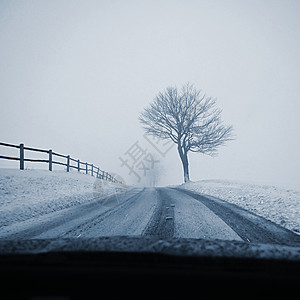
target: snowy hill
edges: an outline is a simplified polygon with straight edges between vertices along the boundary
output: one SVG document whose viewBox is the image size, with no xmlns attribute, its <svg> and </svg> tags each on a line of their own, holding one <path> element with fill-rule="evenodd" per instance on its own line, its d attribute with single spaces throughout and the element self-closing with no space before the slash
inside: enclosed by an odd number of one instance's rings
<svg viewBox="0 0 300 300">
<path fill-rule="evenodd" d="M 201 181 L 187 183 L 180 186 L 182 188 L 219 198 L 244 208 L 270 220 L 282 226 L 299 234 L 300 232 L 300 191 L 280 188 L 273 186 L 261 185 L 239 181 L 219 180 L 205 180 Z"/>
<path fill-rule="evenodd" d="M 56 171 L 50 172 L 46 170 L 24 170 L 0 168 L 0 226 L 7 226 L 13 223 L 23 221 L 31 218 L 40 216 L 89 202 L 94 201 L 95 197 L 104 197 L 115 192 L 115 187 L 107 181 L 103 181 L 91 176 L 73 171 L 68 173 L 64 171 Z"/>
</svg>

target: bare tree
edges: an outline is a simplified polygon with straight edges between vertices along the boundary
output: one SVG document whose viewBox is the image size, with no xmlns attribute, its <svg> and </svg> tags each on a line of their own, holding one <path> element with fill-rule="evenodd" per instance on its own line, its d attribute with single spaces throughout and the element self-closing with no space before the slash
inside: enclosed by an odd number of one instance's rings
<svg viewBox="0 0 300 300">
<path fill-rule="evenodd" d="M 177 146 L 178 152 L 183 166 L 184 176 L 184 182 L 190 181 L 189 173 L 188 152 L 197 152 L 213 156 L 217 153 L 217 148 L 226 142 L 233 139 L 232 126 L 224 126 L 220 118 L 221 110 L 215 107 L 216 100 L 203 94 L 192 85 L 186 83 L 179 92 L 176 87 L 169 87 L 164 92 L 160 92 L 155 98 L 153 102 L 140 115 L 139 119 L 143 127 L 147 134 L 156 136 L 162 139 L 171 139 Z"/>
</svg>

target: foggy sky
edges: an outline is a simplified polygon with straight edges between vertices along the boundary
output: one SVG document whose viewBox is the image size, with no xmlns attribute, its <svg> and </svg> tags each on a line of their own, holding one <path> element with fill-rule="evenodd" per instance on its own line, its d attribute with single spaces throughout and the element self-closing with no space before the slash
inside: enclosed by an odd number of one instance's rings
<svg viewBox="0 0 300 300">
<path fill-rule="evenodd" d="M 108 171 L 120 174 L 128 183 L 134 183 L 134 178 L 125 166 L 121 167 L 120 157 L 137 141 L 149 152 L 155 152 L 143 137 L 143 132 L 138 120 L 139 113 L 151 102 L 157 93 L 169 86 L 180 87 L 189 81 L 209 96 L 217 98 L 217 106 L 223 109 L 222 118 L 225 124 L 233 125 L 236 140 L 219 149 L 218 156 L 214 158 L 200 154 L 189 154 L 191 180 L 214 179 L 232 179 L 279 185 L 300 189 L 300 137 L 299 132 L 300 116 L 300 2 L 296 0 L 268 1 L 111 1 L 31 1 L 18 1 L 0 0 L 0 141 L 54 150 L 95 164 Z M 160 185 L 180 184 L 183 179 L 182 167 L 175 146 L 163 157 L 157 156 L 164 170 Z M 0 167 L 6 166 L 9 162 L 0 161 Z"/>
</svg>

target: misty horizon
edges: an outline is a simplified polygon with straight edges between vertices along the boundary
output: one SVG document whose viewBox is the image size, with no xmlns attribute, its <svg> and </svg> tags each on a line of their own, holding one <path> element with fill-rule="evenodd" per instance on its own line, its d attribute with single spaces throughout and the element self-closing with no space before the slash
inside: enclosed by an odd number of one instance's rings
<svg viewBox="0 0 300 300">
<path fill-rule="evenodd" d="M 189 155 L 191 180 L 225 179 L 246 181 L 285 186 L 300 190 L 299 130 L 300 96 L 299 81 L 300 77 L 299 54 L 300 2 L 290 0 L 273 2 L 251 1 L 183 1 L 58 1 L 2 1 L 0 5 L 0 94 L 1 98 L 0 123 L 0 141 L 15 144 L 23 143 L 30 147 L 49 149 L 92 163 L 109 172 L 120 175 L 129 184 L 139 184 L 120 160 L 136 142 L 146 151 L 156 156 L 162 171 L 158 186 L 181 184 L 183 180 L 182 168 L 176 148 L 157 149 L 145 137 L 138 118 L 143 109 L 151 103 L 157 94 L 170 86 L 180 87 L 189 82 L 208 96 L 217 99 L 216 106 L 221 109 L 224 123 L 233 126 L 235 139 L 219 149 L 216 157 L 193 153 Z M 18 163 L 0 160 L 0 167 L 18 167 Z M 27 168 L 37 168 L 34 164 L 27 163 Z"/>
</svg>

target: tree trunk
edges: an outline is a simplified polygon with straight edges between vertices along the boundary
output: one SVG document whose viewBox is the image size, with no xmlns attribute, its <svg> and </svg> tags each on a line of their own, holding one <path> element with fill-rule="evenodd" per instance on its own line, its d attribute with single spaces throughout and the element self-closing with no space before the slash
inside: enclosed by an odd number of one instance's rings
<svg viewBox="0 0 300 300">
<path fill-rule="evenodd" d="M 184 177 L 184 181 L 185 183 L 190 181 L 189 172 L 189 166 L 188 162 L 187 151 L 181 147 L 179 144 L 178 146 L 178 150 L 179 154 L 183 167 Z"/>
</svg>

